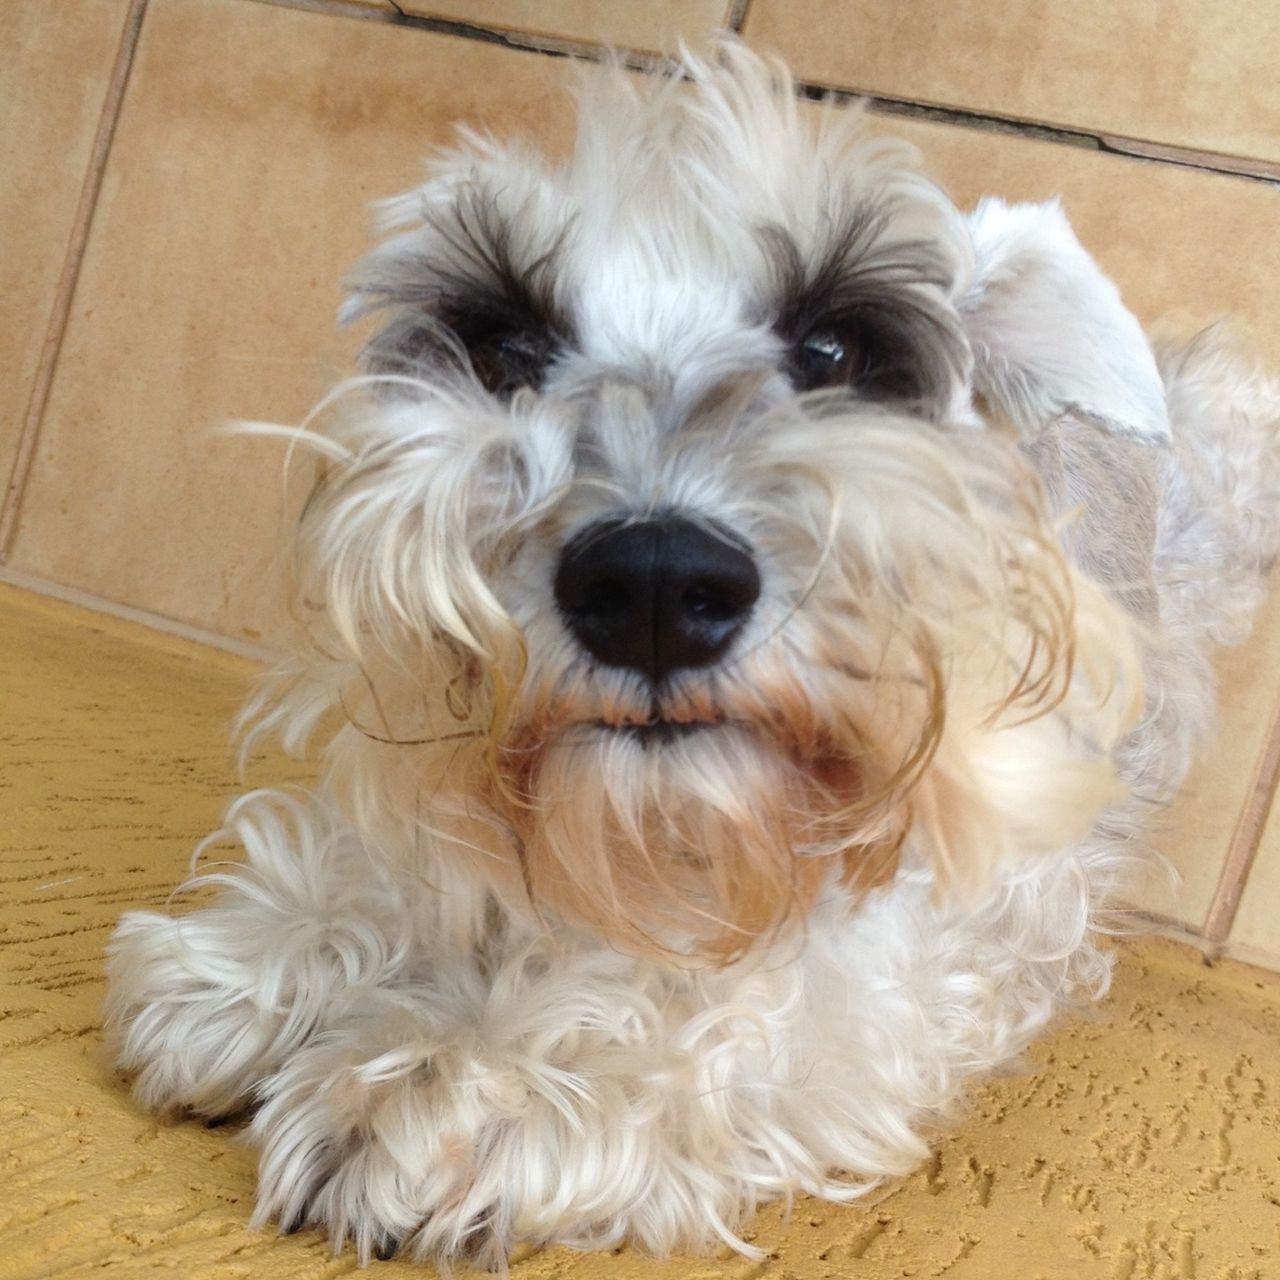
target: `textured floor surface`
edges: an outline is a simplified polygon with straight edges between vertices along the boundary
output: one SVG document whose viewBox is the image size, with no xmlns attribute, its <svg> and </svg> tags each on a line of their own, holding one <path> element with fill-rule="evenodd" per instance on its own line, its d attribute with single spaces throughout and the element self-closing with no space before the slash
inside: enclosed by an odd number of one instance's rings
<svg viewBox="0 0 1280 1280">
<path fill-rule="evenodd" d="M 163 902 L 235 784 L 225 747 L 228 721 L 250 672 L 232 659 L 4 588 L 0 591 L 0 1277 L 149 1276 L 258 1280 L 334 1276 L 356 1270 L 350 1254 L 334 1259 L 315 1233 L 283 1239 L 245 1230 L 253 1188 L 253 1157 L 230 1130 L 158 1122 L 137 1110 L 102 1059 L 98 1035 L 103 946 L 122 908 Z M 950 1280 L 1265 1280 L 1280 1276 L 1280 977 L 1229 964 L 1207 969 L 1196 954 L 1161 941 L 1125 947 L 1111 1001 L 1036 1048 L 1030 1070 L 978 1091 L 962 1127 L 942 1140 L 930 1166 L 865 1206 L 839 1209 L 807 1201 L 762 1215 L 753 1234 L 768 1258 L 649 1261 L 628 1255 L 536 1254 L 512 1267 L 518 1280 L 709 1280 L 945 1277 Z M 427 1275 L 427 1269 L 395 1262 L 372 1265 L 373 1276 Z M 278 778 L 281 766 L 268 760 L 254 774 Z"/>
</svg>

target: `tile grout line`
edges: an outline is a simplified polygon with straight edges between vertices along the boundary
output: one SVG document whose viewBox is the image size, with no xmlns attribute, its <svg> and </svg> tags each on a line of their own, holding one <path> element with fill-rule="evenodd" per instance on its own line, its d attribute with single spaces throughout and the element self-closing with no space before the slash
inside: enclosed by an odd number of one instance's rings
<svg viewBox="0 0 1280 1280">
<path fill-rule="evenodd" d="M 91 227 L 144 18 L 148 0 L 132 0 L 125 19 L 76 210 L 40 356 L 19 435 L 17 449 L 0 510 L 0 566 L 6 562 L 16 535 L 20 507 L 34 461 L 37 439 L 48 402 Z"/>
<path fill-rule="evenodd" d="M 871 112 L 923 119 L 947 125 L 1025 137 L 1080 149 L 1104 151 L 1103 142 L 1095 135 L 1083 130 L 1024 121 L 962 108 L 947 107 L 900 98 L 884 96 L 856 89 L 833 87 L 822 83 L 797 80 L 796 87 L 797 95 L 812 102 L 834 102 L 840 105 L 864 103 Z"/>
<path fill-rule="evenodd" d="M 348 0 L 248 0 L 253 3 L 329 16 L 348 18 L 457 38 L 543 56 L 598 62 L 607 51 L 604 45 L 536 33 L 487 27 L 454 19 L 429 17 L 404 11 L 392 0 L 387 0 L 392 8 L 382 9 Z M 665 55 L 642 50 L 619 48 L 615 52 L 618 63 L 628 69 L 647 72 L 671 59 Z"/>
<path fill-rule="evenodd" d="M 1157 143 L 974 110 L 937 105 L 797 79 L 796 94 L 812 100 L 863 101 L 876 113 L 922 117 L 953 126 L 988 130 L 1127 158 L 1274 185 L 1280 184 L 1280 166 L 1214 152 Z M 351 0 L 249 0 L 274 6 L 380 22 L 549 56 L 598 61 L 605 47 L 593 42 L 490 27 L 453 19 L 430 17 L 403 11 L 398 0 L 388 0 L 385 10 Z M 670 56 L 634 48 L 617 51 L 621 63 L 630 69 L 650 72 L 671 61 Z M 740 35 L 753 0 L 732 0 L 725 27 Z"/>
<path fill-rule="evenodd" d="M 1238 816 L 1229 841 L 1223 865 L 1205 921 L 1203 936 L 1213 955 L 1220 954 L 1227 943 L 1260 846 L 1280 778 L 1280 703 L 1273 714 L 1264 747 L 1258 762 L 1248 794 Z"/>
<path fill-rule="evenodd" d="M 1211 964 L 1220 959 L 1224 959 L 1274 974 L 1280 973 L 1280 961 L 1275 948 L 1259 947 L 1246 944 L 1233 943 L 1228 939 L 1207 961 Z"/>
<path fill-rule="evenodd" d="M 260 666 L 270 666 L 280 660 L 280 652 L 268 646 L 256 644 L 110 599 L 18 570 L 0 567 L 0 584 L 122 621 L 147 630 L 229 654 Z"/>
<path fill-rule="evenodd" d="M 1122 135 L 1098 134 L 1097 138 L 1103 153 L 1156 161 L 1196 170 L 1259 181 L 1275 186 L 1280 185 L 1280 163 L 1234 156 L 1224 153 L 1196 149 L 1126 137 Z"/>
<path fill-rule="evenodd" d="M 855 89 L 835 88 L 818 83 L 797 81 L 797 92 L 809 101 L 864 102 L 873 113 L 925 119 L 954 127 L 968 128 L 1094 151 L 1102 154 L 1166 165 L 1275 186 L 1280 183 L 1280 166 L 1273 171 L 1263 162 L 1251 162 L 1217 153 L 1151 143 L 1112 134 L 1100 135 L 1087 130 L 1042 123 L 968 109 L 940 106 L 907 99 L 882 96 Z"/>
</svg>

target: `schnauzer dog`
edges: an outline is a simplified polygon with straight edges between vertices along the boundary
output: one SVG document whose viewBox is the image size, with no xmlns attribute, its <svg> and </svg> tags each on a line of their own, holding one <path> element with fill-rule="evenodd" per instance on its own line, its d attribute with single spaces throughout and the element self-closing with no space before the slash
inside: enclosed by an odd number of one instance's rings
<svg viewBox="0 0 1280 1280">
<path fill-rule="evenodd" d="M 291 750 L 322 734 L 324 777 L 315 794 L 253 793 L 232 804 L 220 836 L 243 844 L 245 861 L 201 877 L 220 897 L 183 918 L 130 912 L 111 945 L 108 1029 L 143 1105 L 213 1118 L 252 1109 L 249 1135 L 261 1152 L 257 1222 L 322 1226 L 360 1253 L 503 1264 L 514 1242 L 668 1250 L 744 1244 L 739 1227 L 760 1202 L 801 1193 L 845 1201 L 912 1167 L 971 1079 L 1011 1060 L 1063 1010 L 1106 991 L 1110 960 L 1100 944 L 1155 807 L 1170 794 L 1212 718 L 1211 644 L 1242 636 L 1280 538 L 1280 393 L 1210 337 L 1158 355 L 1054 205 L 983 204 L 966 217 L 917 168 L 909 147 L 870 135 L 862 112 L 799 104 L 785 71 L 732 44 L 714 66 L 694 58 L 642 87 L 609 70 L 587 86 L 576 144 L 564 163 L 473 133 L 437 157 L 428 183 L 385 207 L 399 230 L 358 273 L 347 316 L 381 315 L 361 376 L 330 399 L 325 427 L 294 433 L 323 458 L 295 543 L 298 649 L 249 708 L 249 734 L 276 733 Z"/>
</svg>

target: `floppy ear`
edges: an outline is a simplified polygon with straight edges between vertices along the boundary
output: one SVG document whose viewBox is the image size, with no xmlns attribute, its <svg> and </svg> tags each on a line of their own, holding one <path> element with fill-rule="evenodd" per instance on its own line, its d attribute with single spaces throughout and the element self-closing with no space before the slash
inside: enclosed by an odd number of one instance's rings
<svg viewBox="0 0 1280 1280">
<path fill-rule="evenodd" d="M 975 255 L 974 283 L 959 305 L 975 356 L 974 387 L 1031 437 L 1066 412 L 1120 434 L 1154 440 L 1169 438 L 1169 425 L 1164 389 L 1151 348 L 1136 318 L 1125 307 L 1116 288 L 1079 243 L 1058 203 L 1009 205 L 995 198 L 982 201 L 968 219 Z"/>
</svg>

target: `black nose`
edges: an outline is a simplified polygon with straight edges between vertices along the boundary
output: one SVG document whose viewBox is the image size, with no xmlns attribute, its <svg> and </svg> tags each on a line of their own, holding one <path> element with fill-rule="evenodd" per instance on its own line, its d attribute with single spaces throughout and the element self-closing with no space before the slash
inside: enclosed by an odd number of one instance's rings
<svg viewBox="0 0 1280 1280">
<path fill-rule="evenodd" d="M 674 670 L 708 665 L 720 657 L 742 627 L 760 593 L 760 574 L 749 552 L 734 540 L 678 517 L 631 523 L 604 520 L 581 531 L 563 551 L 554 583 L 555 596 L 572 633 L 601 664 L 638 670 L 657 682 Z"/>
</svg>

